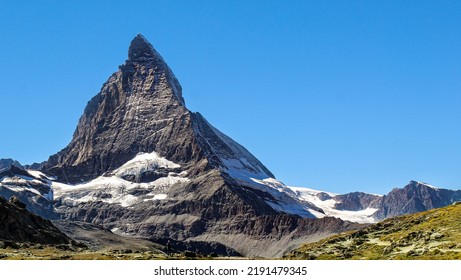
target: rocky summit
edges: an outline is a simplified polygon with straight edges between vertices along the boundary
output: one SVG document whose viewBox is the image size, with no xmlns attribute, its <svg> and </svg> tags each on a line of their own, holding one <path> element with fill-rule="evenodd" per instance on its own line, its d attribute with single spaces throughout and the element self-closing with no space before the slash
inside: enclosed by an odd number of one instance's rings
<svg viewBox="0 0 461 280">
<path fill-rule="evenodd" d="M 414 181 L 402 189 L 396 189 L 384 196 L 357 192 L 343 195 L 303 188 L 285 186 L 249 151 L 213 126 L 199 113 L 189 111 L 185 104 L 180 83 L 162 57 L 142 35 L 136 35 L 128 48 L 128 59 L 108 78 L 97 95 L 89 101 L 79 121 L 71 141 L 66 147 L 43 163 L 24 167 L 10 159 L 0 161 L 0 196 L 8 198 L 14 196 L 31 211 L 46 218 L 93 224 L 120 235 L 138 237 L 160 243 L 170 242 L 188 250 L 196 249 L 217 250 L 235 255 L 272 257 L 281 255 L 302 243 L 315 241 L 335 233 L 364 227 L 365 223 L 373 223 L 388 217 L 440 207 L 460 199 L 461 192 L 438 189 L 426 184 Z"/>
<path fill-rule="evenodd" d="M 129 47 L 127 60 L 106 82 L 99 93 L 88 102 L 70 144 L 42 165 L 42 171 L 54 179 L 52 186 L 54 192 L 55 210 L 61 218 L 98 224 L 116 233 L 158 240 L 167 238 L 182 241 L 195 241 L 218 242 L 232 248 L 245 255 L 279 256 L 286 247 L 300 238 L 304 240 L 356 227 L 352 223 L 333 218 L 305 222 L 302 217 L 316 217 L 306 210 L 315 206 L 266 185 L 275 181 L 273 175 L 264 165 L 242 146 L 211 125 L 201 114 L 191 112 L 186 108 L 181 86 L 173 73 L 162 57 L 142 35 L 138 35 L 132 41 Z M 305 229 L 305 224 L 327 224 L 318 230 Z M 304 238 L 302 229 L 313 233 Z"/>
<path fill-rule="evenodd" d="M 190 112 L 185 106 L 181 86 L 173 73 L 160 55 L 142 35 L 138 35 L 131 43 L 128 53 L 128 60 L 108 80 L 97 95 L 89 101 L 79 122 L 71 143 L 59 153 L 52 156 L 44 165 L 43 170 L 58 177 L 59 181 L 73 183 L 94 179 L 121 166 L 141 153 L 154 153 L 181 166 L 181 171 L 186 171 L 189 176 L 194 176 L 213 169 L 239 171 L 254 175 L 260 179 L 274 177 L 258 160 L 245 149 L 210 125 L 200 114 Z"/>
</svg>

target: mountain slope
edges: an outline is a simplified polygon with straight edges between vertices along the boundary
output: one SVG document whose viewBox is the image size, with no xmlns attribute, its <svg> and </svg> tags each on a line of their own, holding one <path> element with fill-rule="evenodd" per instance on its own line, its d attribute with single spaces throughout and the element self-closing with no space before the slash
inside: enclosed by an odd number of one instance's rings
<svg viewBox="0 0 461 280">
<path fill-rule="evenodd" d="M 51 222 L 40 217 L 32 214 L 26 210 L 24 205 L 16 201 L 9 202 L 0 196 L 0 241 L 7 241 L 15 243 L 24 243 L 24 242 L 44 244 L 71 244 L 73 241 L 57 229 Z"/>
<path fill-rule="evenodd" d="M 206 121 L 202 114 L 190 112 L 186 107 L 180 84 L 162 57 L 141 34 L 131 41 L 127 59 L 102 87 L 100 92 L 88 102 L 70 143 L 62 150 L 41 164 L 41 172 L 12 166 L 0 176 L 0 195 L 8 197 L 16 194 L 30 210 L 44 216 L 57 214 L 55 218 L 95 224 L 119 234 L 157 240 L 173 239 L 182 242 L 219 242 L 246 255 L 279 256 L 288 248 L 302 242 L 313 241 L 338 232 L 363 227 L 352 222 L 369 223 L 389 216 L 443 206 L 454 197 L 452 192 L 438 191 L 408 191 L 410 186 L 386 196 L 357 193 L 341 195 L 307 189 L 289 187 L 276 180 L 271 172 L 247 150 Z M 427 185 L 419 184 L 414 188 L 423 189 Z M 441 199 L 432 200 L 433 194 Z"/>
<path fill-rule="evenodd" d="M 390 193 L 383 197 L 379 205 L 379 210 L 373 215 L 379 220 L 389 217 L 393 217 L 405 214 L 415 213 L 449 205 L 456 201 L 461 201 L 461 190 L 451 190 L 434 187 L 428 184 L 416 181 L 412 181 L 402 189 L 397 188 L 393 189 Z"/>
<path fill-rule="evenodd" d="M 53 191 L 51 187 L 51 180 L 41 172 L 32 170 L 25 170 L 14 165 L 10 165 L 9 168 L 0 173 L 0 197 L 7 199 L 9 199 L 15 195 L 20 201 L 26 205 L 28 210 L 35 214 L 47 219 L 55 219 L 57 216 L 53 208 Z"/>
<path fill-rule="evenodd" d="M 266 178 L 274 176 L 257 159 L 237 143 L 214 128 L 199 114 L 188 111 L 185 105 L 180 84 L 161 56 L 142 35 L 137 35 L 130 44 L 127 61 L 108 80 L 97 95 L 91 99 L 86 107 L 83 115 L 80 119 L 72 140 L 69 145 L 57 154 L 52 156 L 43 166 L 43 170 L 50 174 L 56 175 L 60 181 L 75 183 L 90 180 L 119 167 L 140 153 L 150 153 L 155 152 L 160 156 L 179 164 L 192 176 L 214 168 L 226 169 L 232 166 Z"/>
<path fill-rule="evenodd" d="M 42 165 L 42 171 L 55 177 L 52 186 L 54 192 L 55 208 L 61 218 L 98 224 L 117 233 L 145 238 L 221 242 L 225 245 L 232 243 L 235 249 L 244 254 L 253 254 L 250 248 L 242 245 L 242 238 L 258 240 L 265 239 L 273 241 L 271 246 L 277 247 L 282 230 L 276 221 L 285 220 L 292 232 L 303 226 L 302 217 L 315 217 L 309 211 L 314 205 L 268 187 L 264 180 L 270 179 L 275 180 L 273 174 L 247 150 L 207 122 L 199 113 L 192 113 L 186 108 L 180 84 L 162 57 L 142 35 L 137 35 L 131 43 L 128 52 L 128 58 L 108 80 L 97 95 L 90 100 L 85 109 L 69 145 Z M 330 234 L 357 226 L 337 219 L 332 219 L 330 223 L 335 224 L 324 230 L 315 226 L 318 235 Z M 249 228 L 249 224 L 255 224 L 256 229 Z M 323 221 L 314 221 L 310 224 L 323 223 Z"/>
<path fill-rule="evenodd" d="M 341 234 L 313 243 L 304 245 L 284 257 L 290 259 L 461 259 L 461 204 L 457 204 L 424 212 L 392 218 L 358 231 Z"/>
</svg>

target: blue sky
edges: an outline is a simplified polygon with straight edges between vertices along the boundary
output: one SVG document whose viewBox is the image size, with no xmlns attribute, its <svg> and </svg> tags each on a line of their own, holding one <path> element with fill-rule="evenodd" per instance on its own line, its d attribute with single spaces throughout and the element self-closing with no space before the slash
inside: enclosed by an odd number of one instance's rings
<svg viewBox="0 0 461 280">
<path fill-rule="evenodd" d="M 67 145 L 86 104 L 98 92 L 105 81 L 127 57 L 129 42 L 138 33 L 142 33 L 164 57 L 180 81 L 188 109 L 200 112 L 215 126 L 249 149 L 282 181 L 290 185 L 303 186 L 341 193 L 357 190 L 384 194 L 394 187 L 401 187 L 413 179 L 448 188 L 461 188 L 461 1 L 166 1 L 2 1 L 0 11 L 0 118 L 1 122 L 0 158 L 10 157 L 26 163 L 43 161 Z"/>
</svg>

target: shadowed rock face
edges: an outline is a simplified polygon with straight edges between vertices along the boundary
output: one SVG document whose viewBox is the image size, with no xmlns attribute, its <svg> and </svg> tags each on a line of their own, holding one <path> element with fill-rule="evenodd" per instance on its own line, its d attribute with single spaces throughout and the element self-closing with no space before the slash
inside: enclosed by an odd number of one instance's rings
<svg viewBox="0 0 461 280">
<path fill-rule="evenodd" d="M 10 203 L 0 196 L 0 240 L 5 240 L 22 243 L 25 242 L 45 244 L 68 244 L 73 241 L 57 229 L 51 222 L 30 213 L 18 203 Z"/>
</svg>

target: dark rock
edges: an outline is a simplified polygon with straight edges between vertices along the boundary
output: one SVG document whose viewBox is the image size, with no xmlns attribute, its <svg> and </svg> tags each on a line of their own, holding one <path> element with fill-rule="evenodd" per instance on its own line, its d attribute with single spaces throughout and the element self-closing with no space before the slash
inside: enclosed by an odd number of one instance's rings
<svg viewBox="0 0 461 280">
<path fill-rule="evenodd" d="M 342 195 L 338 195 L 333 198 L 337 202 L 334 207 L 339 210 L 345 210 L 356 211 L 363 210 L 367 208 L 377 208 L 381 200 L 381 196 L 370 194 L 359 192 L 354 192 Z"/>
<path fill-rule="evenodd" d="M 0 197 L 0 238 L 3 242 L 3 247 L 19 248 L 18 243 L 25 243 L 23 242 L 46 244 L 67 244 L 73 241 L 57 229 L 51 222 L 32 214 L 26 210 L 22 209 Z"/>
<path fill-rule="evenodd" d="M 17 243 L 13 241 L 9 240 L 4 240 L 3 243 L 3 247 L 6 248 L 15 249 L 19 249 L 20 247 L 21 246 Z"/>
<path fill-rule="evenodd" d="M 197 257 L 196 253 L 189 251 L 185 251 L 184 253 L 185 257 L 192 258 L 193 258 Z"/>
<path fill-rule="evenodd" d="M 328 194 L 324 192 L 321 192 L 316 195 L 319 199 L 323 201 L 331 199 L 332 197 Z"/>
<path fill-rule="evenodd" d="M 19 197 L 13 196 L 9 199 L 9 201 L 10 203 L 21 209 L 26 209 L 26 204 L 21 202 L 18 198 Z"/>
<path fill-rule="evenodd" d="M 163 239 L 156 238 L 151 240 L 153 242 L 166 245 L 169 241 L 171 248 L 171 252 L 176 253 L 182 253 L 186 254 L 188 251 L 190 255 L 192 254 L 194 255 L 189 257 L 196 257 L 197 254 L 204 255 L 225 256 L 242 256 L 233 249 L 225 246 L 217 242 L 188 241 L 181 241 L 163 238 Z"/>
</svg>

